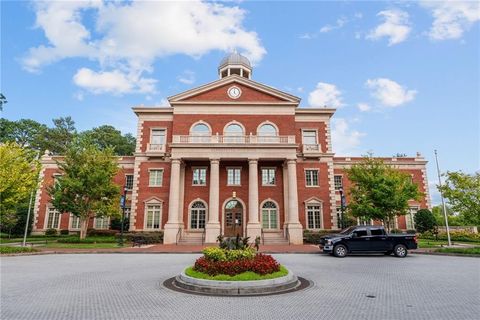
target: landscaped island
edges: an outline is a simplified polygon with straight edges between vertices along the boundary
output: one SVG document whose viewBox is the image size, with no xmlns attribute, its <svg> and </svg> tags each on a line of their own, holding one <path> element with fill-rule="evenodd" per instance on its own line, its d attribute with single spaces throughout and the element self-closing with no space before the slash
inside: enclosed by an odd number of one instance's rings
<svg viewBox="0 0 480 320">
<path fill-rule="evenodd" d="M 203 250 L 203 256 L 197 259 L 193 266 L 188 267 L 174 280 L 173 285 L 186 291 L 206 294 L 225 295 L 251 295 L 279 293 L 292 290 L 299 286 L 300 282 L 296 276 L 278 262 L 270 255 L 260 253 L 248 244 L 248 238 L 235 238 L 225 239 L 219 237 L 219 247 L 208 247 Z M 258 240 L 255 246 L 258 250 Z"/>
</svg>

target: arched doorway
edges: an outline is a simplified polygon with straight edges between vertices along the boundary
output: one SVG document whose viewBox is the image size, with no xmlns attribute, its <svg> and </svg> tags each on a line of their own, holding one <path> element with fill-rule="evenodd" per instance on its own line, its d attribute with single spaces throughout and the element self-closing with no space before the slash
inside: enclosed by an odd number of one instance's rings
<svg viewBox="0 0 480 320">
<path fill-rule="evenodd" d="M 238 235 L 243 236 L 243 223 L 244 225 L 243 216 L 243 206 L 241 202 L 237 200 L 230 200 L 225 204 L 224 213 L 224 236 L 229 237 L 233 237 Z"/>
</svg>

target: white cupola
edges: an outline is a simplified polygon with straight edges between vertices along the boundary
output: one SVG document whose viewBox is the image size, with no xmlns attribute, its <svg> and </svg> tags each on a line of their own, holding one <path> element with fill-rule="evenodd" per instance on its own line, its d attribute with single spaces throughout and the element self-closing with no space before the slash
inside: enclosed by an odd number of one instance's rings
<svg viewBox="0 0 480 320">
<path fill-rule="evenodd" d="M 249 60 L 244 56 L 240 54 L 236 51 L 234 51 L 221 60 L 218 68 L 218 72 L 220 79 L 235 74 L 246 78 L 251 79 L 252 67 Z"/>
</svg>

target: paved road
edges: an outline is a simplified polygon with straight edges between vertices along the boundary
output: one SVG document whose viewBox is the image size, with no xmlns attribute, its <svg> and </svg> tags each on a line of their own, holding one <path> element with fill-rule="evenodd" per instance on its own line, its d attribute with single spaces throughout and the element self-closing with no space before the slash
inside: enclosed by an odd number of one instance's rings
<svg viewBox="0 0 480 320">
<path fill-rule="evenodd" d="M 279 254 L 274 256 L 298 275 L 313 280 L 316 284 L 307 290 L 284 295 L 235 298 L 195 296 L 171 291 L 160 285 L 164 280 L 177 274 L 180 269 L 191 263 L 198 254 L 71 254 L 15 257 L 3 257 L 1 263 L 1 319 L 50 319 L 223 319 L 390 319 L 477 319 L 480 312 L 480 258 L 415 255 L 411 255 L 404 259 L 381 256 L 354 256 L 340 259 L 318 254 Z"/>
</svg>

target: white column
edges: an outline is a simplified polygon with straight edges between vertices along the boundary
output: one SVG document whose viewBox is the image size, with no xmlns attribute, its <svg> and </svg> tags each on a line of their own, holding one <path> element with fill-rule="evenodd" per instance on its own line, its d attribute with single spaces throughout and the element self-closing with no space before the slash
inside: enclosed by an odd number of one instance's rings
<svg viewBox="0 0 480 320">
<path fill-rule="evenodd" d="M 284 230 L 285 230 L 287 226 L 288 220 L 289 203 L 288 198 L 288 192 L 289 188 L 288 187 L 288 170 L 286 162 L 282 167 L 283 171 L 282 170 L 283 182 L 284 204 L 283 206 L 284 214 L 284 226 L 283 224 Z"/>
<path fill-rule="evenodd" d="M 250 241 L 255 241 L 256 236 L 261 236 L 261 226 L 259 222 L 259 209 L 258 180 L 258 159 L 249 159 L 249 198 L 248 202 L 249 216 L 248 214 L 249 219 L 247 225 L 247 236 L 250 237 Z"/>
<path fill-rule="evenodd" d="M 288 222 L 287 226 L 290 238 L 290 242 L 294 244 L 303 244 L 303 229 L 299 221 L 298 210 L 298 199 L 297 180 L 297 176 L 296 159 L 287 159 L 288 181 Z"/>
<path fill-rule="evenodd" d="M 170 182 L 169 201 L 168 216 L 168 220 L 165 226 L 164 235 L 164 244 L 172 244 L 176 243 L 177 237 L 178 232 L 182 224 L 179 219 L 179 211 L 180 189 L 180 175 L 181 159 L 171 159 L 171 173 Z"/>
<path fill-rule="evenodd" d="M 205 243 L 215 243 L 217 238 L 220 234 L 219 211 L 219 159 L 211 159 L 210 162 L 209 194 L 208 221 L 206 225 L 205 236 Z"/>
</svg>

